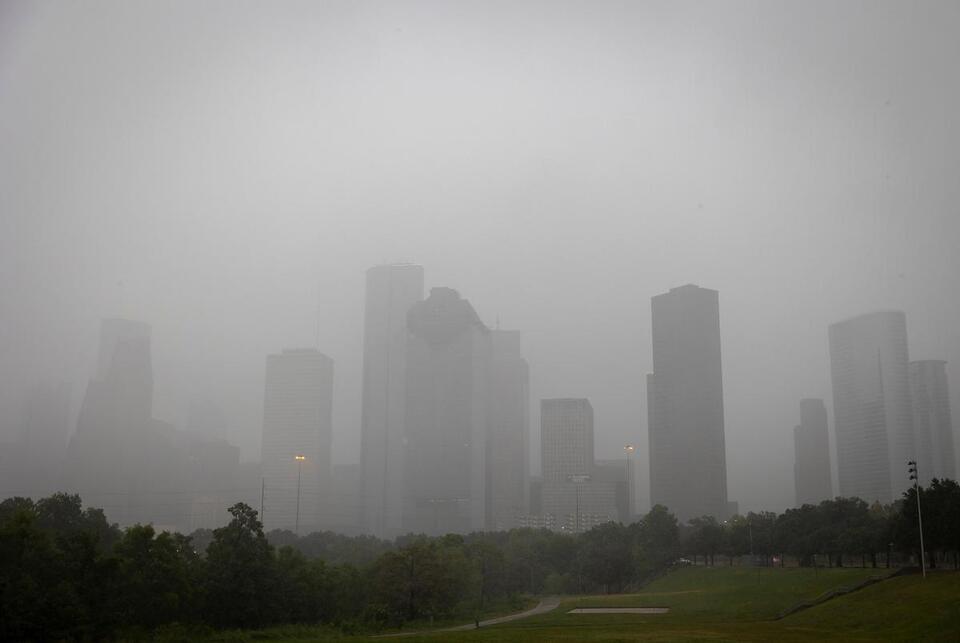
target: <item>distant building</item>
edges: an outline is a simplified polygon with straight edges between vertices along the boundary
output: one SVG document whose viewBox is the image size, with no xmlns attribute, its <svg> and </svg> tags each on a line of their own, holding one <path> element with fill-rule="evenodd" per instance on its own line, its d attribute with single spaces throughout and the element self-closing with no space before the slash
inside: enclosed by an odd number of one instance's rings
<svg viewBox="0 0 960 643">
<path fill-rule="evenodd" d="M 363 532 L 360 523 L 361 495 L 360 465 L 356 463 L 350 464 L 334 464 L 332 468 L 332 490 L 331 497 L 328 503 L 327 518 L 328 528 L 333 531 L 348 535 L 358 535 Z"/>
<path fill-rule="evenodd" d="M 807 504 L 815 505 L 833 497 L 827 413 L 823 400 L 817 399 L 803 399 L 800 403 L 800 412 L 801 424 L 794 428 L 795 462 L 794 469 L 796 506 Z"/>
<path fill-rule="evenodd" d="M 631 489 L 633 485 L 633 469 L 631 460 L 627 458 L 622 459 L 596 460 L 593 478 L 595 482 L 608 484 L 613 486 L 617 520 L 625 524 L 631 522 L 634 516 L 634 510 L 631 503 Z"/>
<path fill-rule="evenodd" d="M 582 532 L 595 525 L 617 519 L 619 512 L 616 502 L 616 483 L 595 478 L 593 410 L 589 400 L 579 398 L 541 399 L 541 464 L 543 479 L 541 490 L 541 509 L 543 514 L 552 515 L 555 526 L 563 531 Z"/>
<path fill-rule="evenodd" d="M 914 432 L 908 373 L 908 352 L 905 315 L 897 310 L 862 315 L 829 326 L 829 337 L 839 480 L 839 495 L 846 497 L 856 496 L 870 503 L 877 501 L 885 503 L 897 499 L 909 484 L 906 468 L 906 462 L 914 457 Z"/>
<path fill-rule="evenodd" d="M 362 521 L 365 531 L 380 537 L 398 535 L 402 531 L 404 440 L 407 316 L 410 308 L 423 298 L 423 268 L 417 265 L 396 264 L 379 266 L 369 269 L 366 274 L 366 298 L 364 318 L 364 344 L 361 423 L 361 473 Z"/>
<path fill-rule="evenodd" d="M 470 303 L 450 288 L 432 288 L 429 298 L 414 305 L 408 315 L 408 334 L 406 361 L 406 393 L 403 491 L 403 528 L 407 531 L 435 534 L 481 530 L 487 526 L 488 394 L 491 341 L 490 332 L 480 320 Z"/>
<path fill-rule="evenodd" d="M 927 485 L 932 478 L 942 478 L 956 479 L 955 449 L 949 395 L 948 379 L 945 368 L 946 362 L 939 360 L 925 360 L 909 362 L 909 379 L 911 392 L 913 425 L 916 438 L 917 458 L 921 484 Z"/>
<path fill-rule="evenodd" d="M 157 493 L 170 489 L 168 477 L 156 469 L 172 446 L 168 425 L 152 419 L 153 378 L 150 345 L 150 326 L 141 322 L 119 319 L 107 319 L 101 323 L 99 353 L 96 374 L 90 381 L 80 410 L 76 429 L 69 443 L 64 479 L 66 489 L 80 494 L 85 504 L 104 508 L 110 519 L 123 525 L 156 520 Z"/>
<path fill-rule="evenodd" d="M 651 503 L 664 505 L 682 521 L 705 515 L 723 519 L 727 513 L 727 484 L 718 292 L 693 285 L 684 285 L 652 298 L 653 372 L 647 379 Z"/>
<path fill-rule="evenodd" d="M 33 388 L 27 397 L 19 439 L 12 447 L 16 449 L 16 458 L 9 463 L 13 471 L 12 480 L 17 482 L 16 488 L 7 487 L 9 495 L 24 495 L 34 497 L 46 496 L 61 489 L 63 473 L 68 441 L 70 408 L 70 389 L 65 383 L 42 383 Z"/>
<path fill-rule="evenodd" d="M 325 500 L 329 492 L 332 426 L 331 421 L 334 360 L 314 349 L 294 349 L 267 356 L 261 460 L 262 473 L 265 485 L 264 520 L 267 529 L 294 529 L 297 519 L 297 503 L 298 473 L 300 481 L 299 512 L 300 534 L 321 528 Z M 303 460 L 297 460 L 295 456 L 304 456 Z"/>
<path fill-rule="evenodd" d="M 489 376 L 489 447 L 487 468 L 488 488 L 487 529 L 504 530 L 516 527 L 519 516 L 529 513 L 529 369 L 521 348 L 521 333 L 517 331 L 495 330 L 491 332 L 492 348 Z"/>
</svg>

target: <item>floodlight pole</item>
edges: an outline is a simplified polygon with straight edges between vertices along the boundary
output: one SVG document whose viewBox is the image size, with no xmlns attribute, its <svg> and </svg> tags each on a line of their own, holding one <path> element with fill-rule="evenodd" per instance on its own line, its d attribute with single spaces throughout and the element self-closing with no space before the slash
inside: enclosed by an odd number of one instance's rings
<svg viewBox="0 0 960 643">
<path fill-rule="evenodd" d="M 922 574 L 923 578 L 926 578 L 925 551 L 923 533 L 920 497 L 920 490 L 918 482 L 919 477 L 917 463 L 914 459 L 908 462 L 909 479 L 913 480 L 917 506 L 918 518 L 918 525 L 920 537 L 920 555 Z"/>
</svg>

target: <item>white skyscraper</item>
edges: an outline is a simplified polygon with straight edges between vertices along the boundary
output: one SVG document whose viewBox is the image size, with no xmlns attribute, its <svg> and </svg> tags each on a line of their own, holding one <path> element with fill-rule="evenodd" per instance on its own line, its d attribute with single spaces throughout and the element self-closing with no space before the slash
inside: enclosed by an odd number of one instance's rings
<svg viewBox="0 0 960 643">
<path fill-rule="evenodd" d="M 908 376 L 908 352 L 905 315 L 897 310 L 862 315 L 830 326 L 829 335 L 840 496 L 857 496 L 868 502 L 876 501 L 887 502 L 897 499 L 909 484 L 905 463 L 915 456 L 913 422 Z"/>
<path fill-rule="evenodd" d="M 299 474 L 299 522 L 301 534 L 317 530 L 323 523 L 322 512 L 326 495 L 330 487 L 331 422 L 333 375 L 334 365 L 330 358 L 314 349 L 293 349 L 267 357 L 262 442 L 262 473 L 265 485 L 264 522 L 267 529 L 294 529 L 297 519 L 298 481 Z"/>
<path fill-rule="evenodd" d="M 402 531 L 405 395 L 407 324 L 407 315 L 411 307 L 423 298 L 423 267 L 409 264 L 380 265 L 367 270 L 364 336 L 361 433 L 361 480 L 362 522 L 365 531 L 382 537 L 396 535 Z"/>
</svg>

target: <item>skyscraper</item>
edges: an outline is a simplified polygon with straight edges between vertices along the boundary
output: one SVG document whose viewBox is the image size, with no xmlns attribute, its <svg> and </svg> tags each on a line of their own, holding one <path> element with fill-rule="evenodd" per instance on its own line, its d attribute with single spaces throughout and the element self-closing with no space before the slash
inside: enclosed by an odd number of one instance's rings
<svg viewBox="0 0 960 643">
<path fill-rule="evenodd" d="M 933 477 L 956 479 L 955 449 L 949 395 L 948 379 L 945 368 L 946 362 L 939 360 L 925 360 L 909 362 L 909 376 L 920 483 L 926 485 Z"/>
<path fill-rule="evenodd" d="M 450 288 L 432 288 L 429 298 L 414 305 L 408 315 L 407 360 L 403 490 L 403 525 L 405 531 L 432 533 L 465 532 L 485 529 L 486 513 L 489 360 L 491 352 L 490 333 L 467 300 Z"/>
<path fill-rule="evenodd" d="M 868 502 L 889 502 L 899 497 L 909 484 L 905 464 L 915 456 L 913 422 L 908 379 L 908 353 L 905 314 L 898 311 L 886 311 L 863 315 L 830 325 L 829 335 L 840 496 L 857 496 Z"/>
<path fill-rule="evenodd" d="M 423 298 L 423 270 L 421 266 L 405 264 L 379 266 L 369 269 L 366 275 L 361 431 L 361 476 L 362 523 L 366 532 L 381 536 L 398 535 L 402 528 L 403 482 L 403 451 L 406 362 L 407 316 L 411 306 Z"/>
<path fill-rule="evenodd" d="M 822 399 L 802 399 L 800 403 L 800 416 L 801 422 L 794 430 L 795 460 L 794 470 L 796 506 L 807 504 L 815 505 L 822 501 L 833 498 L 827 413 Z"/>
<path fill-rule="evenodd" d="M 267 356 L 261 463 L 265 487 L 263 520 L 268 529 L 278 528 L 293 529 L 297 521 L 298 483 L 299 476 L 299 524 L 301 533 L 313 531 L 322 525 L 324 501 L 329 492 L 330 478 L 332 390 L 334 365 L 332 359 L 314 349 L 294 349 Z"/>
<path fill-rule="evenodd" d="M 488 529 L 505 530 L 517 526 L 519 516 L 527 514 L 529 510 L 529 370 L 521 348 L 521 333 L 517 331 L 493 330 L 491 334 L 492 344 L 492 358 L 490 364 L 489 450 L 487 458 L 488 500 Z"/>
<path fill-rule="evenodd" d="M 594 459 L 594 419 L 592 406 L 588 399 L 577 398 L 541 399 L 541 465 L 543 477 L 541 499 L 543 513 L 552 518 L 548 523 L 564 531 L 582 532 L 597 524 L 617 519 L 619 512 L 616 502 L 616 482 L 597 480 Z"/>
<path fill-rule="evenodd" d="M 152 419 L 153 381 L 149 326 L 145 323 L 122 319 L 106 319 L 101 322 L 99 352 L 96 374 L 90 381 L 79 413 L 76 430 L 70 440 L 65 470 L 65 485 L 68 490 L 80 493 L 86 503 L 107 508 L 112 519 L 123 525 L 138 521 L 156 521 L 150 506 L 156 498 L 150 496 L 163 488 L 163 458 L 168 452 L 169 426 Z"/>
<path fill-rule="evenodd" d="M 707 515 L 722 518 L 727 514 L 727 484 L 718 292 L 690 284 L 675 288 L 652 299 L 653 372 L 647 379 L 651 503 L 667 506 L 681 520 Z"/>
</svg>

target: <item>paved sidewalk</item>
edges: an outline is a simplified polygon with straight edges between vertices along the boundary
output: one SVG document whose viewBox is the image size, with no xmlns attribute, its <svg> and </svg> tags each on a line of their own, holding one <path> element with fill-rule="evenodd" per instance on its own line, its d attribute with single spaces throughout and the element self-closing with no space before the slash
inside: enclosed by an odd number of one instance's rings
<svg viewBox="0 0 960 643">
<path fill-rule="evenodd" d="M 544 598 L 533 608 L 523 612 L 480 621 L 479 625 L 481 628 L 513 621 L 545 613 L 556 609 L 559 605 L 561 600 L 559 596 L 550 596 Z M 413 632 L 404 632 L 381 635 L 377 638 L 409 636 L 451 631 L 463 631 L 475 629 L 477 624 L 471 623 L 465 625 L 439 629 L 429 630 L 424 630 Z"/>
</svg>

